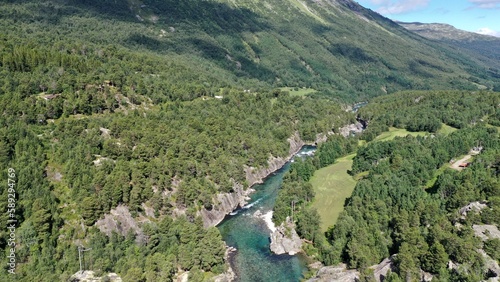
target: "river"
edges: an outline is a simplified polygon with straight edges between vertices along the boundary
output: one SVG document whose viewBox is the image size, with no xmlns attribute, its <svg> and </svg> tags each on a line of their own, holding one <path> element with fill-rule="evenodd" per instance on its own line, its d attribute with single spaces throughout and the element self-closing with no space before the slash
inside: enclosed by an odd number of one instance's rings
<svg viewBox="0 0 500 282">
<path fill-rule="evenodd" d="M 298 281 L 303 277 L 303 273 L 307 270 L 307 261 L 305 257 L 300 254 L 292 256 L 288 255 L 278 255 L 272 254 L 269 247 L 270 229 L 269 223 L 266 223 L 262 216 L 256 216 L 255 214 L 258 210 L 262 214 L 267 214 L 272 211 L 284 174 L 290 169 L 290 161 L 280 169 L 264 180 L 264 183 L 253 187 L 256 191 L 251 194 L 251 199 L 247 205 L 235 211 L 226 217 L 223 222 L 217 226 L 221 233 L 226 244 L 237 249 L 236 253 L 232 255 L 230 260 L 234 271 L 237 276 L 237 281 L 244 282 L 267 282 L 271 281 L 276 282 L 293 282 Z M 295 157 L 306 156 L 316 149 L 310 146 L 304 146 Z"/>
</svg>

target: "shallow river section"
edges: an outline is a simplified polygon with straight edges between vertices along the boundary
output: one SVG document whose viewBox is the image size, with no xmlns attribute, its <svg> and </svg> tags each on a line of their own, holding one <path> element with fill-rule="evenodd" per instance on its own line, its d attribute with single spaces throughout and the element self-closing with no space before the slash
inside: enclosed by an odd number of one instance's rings
<svg viewBox="0 0 500 282">
<path fill-rule="evenodd" d="M 299 254 L 294 256 L 286 255 L 278 255 L 272 254 L 269 248 L 270 243 L 269 239 L 271 230 L 274 226 L 270 220 L 275 201 L 285 173 L 290 169 L 290 162 L 264 180 L 264 183 L 253 187 L 256 191 L 252 193 L 247 205 L 231 213 L 224 220 L 218 227 L 227 245 L 238 249 L 231 257 L 231 264 L 237 276 L 237 281 L 246 282 L 256 282 L 260 281 L 265 282 L 289 282 L 298 281 L 303 277 L 303 273 L 307 270 L 305 257 Z M 315 148 L 310 146 L 304 146 L 295 157 L 306 157 L 314 152 Z"/>
</svg>

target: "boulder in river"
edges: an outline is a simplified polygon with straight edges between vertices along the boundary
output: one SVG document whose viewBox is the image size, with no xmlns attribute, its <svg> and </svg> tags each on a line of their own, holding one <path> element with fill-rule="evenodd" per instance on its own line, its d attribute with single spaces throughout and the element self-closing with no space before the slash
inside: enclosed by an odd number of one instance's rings
<svg viewBox="0 0 500 282">
<path fill-rule="evenodd" d="M 271 251 L 276 254 L 283 254 L 288 253 L 289 255 L 293 255 L 301 251 L 302 241 L 295 230 L 294 225 L 287 220 L 287 224 L 283 223 L 277 227 L 275 231 L 271 233 L 270 241 L 271 239 L 270 247 Z"/>
</svg>

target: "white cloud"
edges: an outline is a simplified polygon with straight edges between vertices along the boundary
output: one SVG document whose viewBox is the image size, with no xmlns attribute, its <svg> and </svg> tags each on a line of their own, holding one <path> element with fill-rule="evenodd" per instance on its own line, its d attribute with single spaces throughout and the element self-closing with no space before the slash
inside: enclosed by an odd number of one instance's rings
<svg viewBox="0 0 500 282">
<path fill-rule="evenodd" d="M 472 3 L 474 8 L 491 9 L 500 9 L 500 0 L 467 0 L 471 3 Z"/>
<path fill-rule="evenodd" d="M 481 28 L 475 32 L 477 33 L 485 35 L 489 35 L 493 36 L 500 37 L 500 32 L 498 31 L 496 31 L 486 27 L 482 28 Z"/>
<path fill-rule="evenodd" d="M 369 0 L 374 4 L 380 6 L 375 10 L 379 13 L 383 15 L 400 14 L 416 10 L 423 8 L 427 6 L 430 0 Z"/>
</svg>

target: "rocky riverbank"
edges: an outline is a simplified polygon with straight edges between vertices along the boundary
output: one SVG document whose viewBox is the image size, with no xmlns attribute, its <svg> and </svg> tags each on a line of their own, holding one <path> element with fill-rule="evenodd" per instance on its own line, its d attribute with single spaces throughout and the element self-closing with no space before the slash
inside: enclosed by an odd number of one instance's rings
<svg viewBox="0 0 500 282">
<path fill-rule="evenodd" d="M 217 195 L 217 200 L 219 204 L 215 205 L 211 210 L 203 209 L 200 212 L 203 222 L 205 227 L 216 226 L 223 220 L 225 216 L 240 207 L 246 205 L 249 198 L 248 195 L 253 192 L 252 185 L 263 183 L 264 179 L 276 171 L 280 169 L 306 144 L 299 136 L 298 132 L 288 139 L 290 147 L 288 156 L 284 158 L 280 157 L 271 157 L 268 161 L 268 167 L 259 169 L 252 167 L 245 167 L 246 179 L 248 184 L 248 188 L 244 189 L 243 185 L 236 183 L 233 187 L 233 193 L 225 193 Z"/>
<path fill-rule="evenodd" d="M 270 244 L 270 248 L 272 252 L 279 255 L 284 254 L 294 255 L 302 250 L 302 241 L 295 230 L 293 223 L 289 222 L 287 217 L 287 222 L 283 223 L 274 230 L 271 234 L 270 238 L 271 242 Z"/>
</svg>

